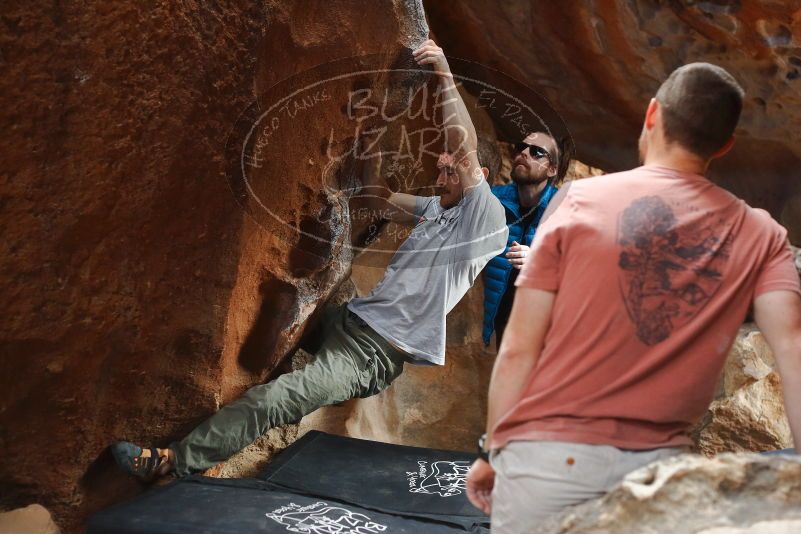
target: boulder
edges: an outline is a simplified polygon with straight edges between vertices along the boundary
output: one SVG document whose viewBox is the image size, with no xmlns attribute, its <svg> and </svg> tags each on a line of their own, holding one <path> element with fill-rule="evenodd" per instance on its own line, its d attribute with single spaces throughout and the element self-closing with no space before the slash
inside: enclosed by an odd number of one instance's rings
<svg viewBox="0 0 801 534">
<path fill-rule="evenodd" d="M 698 455 L 683 455 L 657 462 L 631 473 L 604 497 L 570 508 L 543 524 L 536 532 L 553 534 L 650 533 L 696 533 L 713 534 L 750 532 L 796 532 L 795 527 L 801 524 L 801 457 L 788 457 L 725 453 L 711 459 Z"/>
<path fill-rule="evenodd" d="M 755 451 L 775 450 L 794 447 L 792 437 L 784 408 L 780 378 L 776 370 L 772 353 L 764 338 L 753 323 L 742 326 L 727 359 L 713 402 L 698 426 L 693 431 L 693 437 L 698 451 L 709 456 L 722 452 Z"/>
<path fill-rule="evenodd" d="M 346 57 L 373 54 L 370 65 L 380 71 L 411 62 L 411 51 L 429 32 L 418 0 L 305 2 L 269 1 L 223 3 L 125 2 L 116 5 L 11 3 L 5 6 L 0 29 L 3 105 L 0 117 L 3 132 L 0 265 L 4 319 L 0 330 L 0 506 L 15 507 L 36 501 L 46 505 L 62 527 L 71 532 L 94 510 L 140 492 L 143 487 L 114 470 L 106 446 L 119 438 L 164 446 L 254 383 L 264 380 L 297 345 L 315 311 L 349 275 L 353 243 L 365 239 L 366 226 L 347 217 L 361 200 L 349 202 L 359 173 L 351 158 L 337 158 L 355 135 L 345 104 L 309 88 L 299 72 Z M 385 96 L 387 114 L 406 104 L 404 94 L 431 81 L 414 73 L 396 72 L 390 76 L 346 80 L 338 89 L 370 88 Z M 281 103 L 282 130 L 268 141 L 257 111 Z M 252 191 L 243 193 L 239 169 L 250 164 Z M 269 163 L 259 166 L 252 149 L 270 144 Z M 293 101 L 281 90 L 305 88 Z M 237 144 L 250 132 L 250 145 Z M 267 210 L 278 217 L 267 225 Z M 332 127 L 338 135 L 327 145 Z"/>
<path fill-rule="evenodd" d="M 45 508 L 38 504 L 33 504 L 25 507 L 3 512 L 0 512 L 0 534 L 59 534 L 60 530 L 53 521 L 50 512 Z"/>
</svg>

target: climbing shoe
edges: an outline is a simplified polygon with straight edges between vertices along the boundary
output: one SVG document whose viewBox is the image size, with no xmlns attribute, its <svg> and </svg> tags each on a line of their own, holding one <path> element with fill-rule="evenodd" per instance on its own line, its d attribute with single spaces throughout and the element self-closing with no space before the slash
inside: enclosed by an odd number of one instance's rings
<svg viewBox="0 0 801 534">
<path fill-rule="evenodd" d="M 166 474 L 172 469 L 172 465 L 167 454 L 159 454 L 159 449 L 155 448 L 144 449 L 130 442 L 117 442 L 111 446 L 111 452 L 116 462 L 122 470 L 142 480 L 149 481 Z"/>
</svg>

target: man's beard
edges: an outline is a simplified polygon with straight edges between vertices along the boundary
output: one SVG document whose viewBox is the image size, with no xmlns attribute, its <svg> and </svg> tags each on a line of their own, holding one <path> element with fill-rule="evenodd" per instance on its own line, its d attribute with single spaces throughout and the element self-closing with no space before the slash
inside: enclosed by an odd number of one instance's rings
<svg viewBox="0 0 801 534">
<path fill-rule="evenodd" d="M 521 175 L 516 172 L 516 165 L 514 165 L 511 172 L 510 176 L 513 182 L 519 185 L 536 185 L 541 183 L 546 180 L 547 180 L 547 176 L 539 177 L 533 177 L 526 173 Z"/>
</svg>

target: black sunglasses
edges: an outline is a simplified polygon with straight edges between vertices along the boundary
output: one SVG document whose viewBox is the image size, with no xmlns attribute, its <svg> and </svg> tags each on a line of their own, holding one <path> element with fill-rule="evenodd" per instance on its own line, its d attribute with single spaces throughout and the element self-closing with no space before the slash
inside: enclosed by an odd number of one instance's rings
<svg viewBox="0 0 801 534">
<path fill-rule="evenodd" d="M 547 150 L 542 147 L 535 145 L 528 144 L 523 142 L 519 142 L 514 145 L 515 151 L 517 153 L 521 153 L 528 148 L 530 156 L 534 159 L 538 159 L 544 157 L 548 159 L 550 163 L 554 163 L 551 154 Z"/>
</svg>

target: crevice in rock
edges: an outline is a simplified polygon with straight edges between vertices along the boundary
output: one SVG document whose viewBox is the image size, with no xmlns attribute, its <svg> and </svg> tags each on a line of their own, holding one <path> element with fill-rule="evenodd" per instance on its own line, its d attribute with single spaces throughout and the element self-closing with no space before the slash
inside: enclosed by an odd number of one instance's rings
<svg viewBox="0 0 801 534">
<path fill-rule="evenodd" d="M 238 361 L 241 366 L 252 373 L 261 373 L 268 369 L 274 358 L 274 352 L 279 343 L 284 324 L 289 317 L 294 306 L 297 290 L 293 285 L 273 277 L 261 283 L 258 290 L 261 303 L 253 324 L 239 351 Z"/>
</svg>

